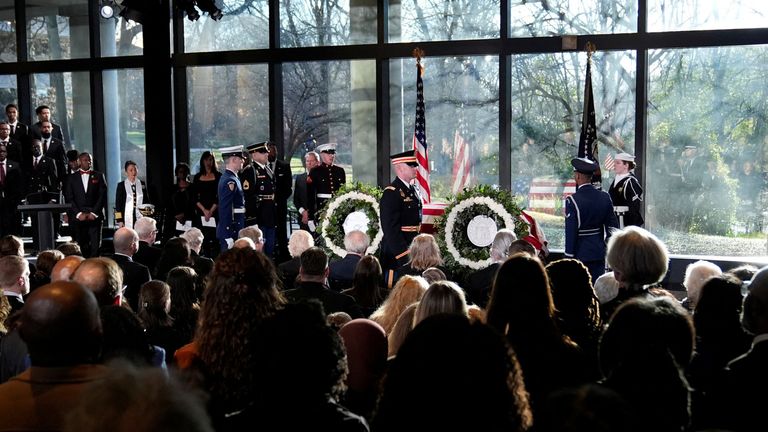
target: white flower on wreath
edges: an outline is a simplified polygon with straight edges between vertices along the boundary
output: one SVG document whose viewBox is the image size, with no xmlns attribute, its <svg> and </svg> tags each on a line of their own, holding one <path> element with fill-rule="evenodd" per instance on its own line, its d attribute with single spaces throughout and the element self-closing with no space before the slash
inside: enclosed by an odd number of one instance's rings
<svg viewBox="0 0 768 432">
<path fill-rule="evenodd" d="M 380 215 L 380 209 L 379 204 L 375 197 L 361 192 L 351 191 L 335 197 L 331 200 L 321 224 L 322 230 L 322 235 L 326 243 L 333 253 L 343 258 L 347 253 L 343 246 L 335 245 L 327 234 L 331 219 L 334 213 L 342 203 L 348 200 L 356 200 L 365 202 L 371 204 L 376 214 Z M 376 224 L 376 234 L 366 252 L 368 254 L 372 254 L 376 252 L 383 237 L 383 232 L 381 228 L 380 217 Z"/>
<path fill-rule="evenodd" d="M 484 205 L 503 219 L 505 227 L 514 230 L 514 217 L 508 212 L 504 206 L 492 198 L 484 196 L 473 197 L 463 200 L 453 207 L 447 216 L 445 228 L 445 238 L 447 250 L 459 264 L 477 270 L 484 268 L 492 263 L 492 259 L 480 260 L 471 260 L 462 256 L 456 247 L 454 241 L 454 227 L 458 216 L 461 212 L 474 205 Z"/>
</svg>

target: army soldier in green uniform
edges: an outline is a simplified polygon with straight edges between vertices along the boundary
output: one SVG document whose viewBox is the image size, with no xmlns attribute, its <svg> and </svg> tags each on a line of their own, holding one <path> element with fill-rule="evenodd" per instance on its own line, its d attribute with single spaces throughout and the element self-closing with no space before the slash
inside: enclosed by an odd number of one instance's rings
<svg viewBox="0 0 768 432">
<path fill-rule="evenodd" d="M 422 217 L 422 209 L 421 198 L 415 187 L 411 182 L 416 178 L 418 164 L 414 149 L 390 156 L 396 176 L 392 183 L 384 189 L 380 204 L 380 216 L 383 233 L 381 263 L 385 273 L 385 277 L 389 286 L 393 285 L 395 270 L 408 262 L 409 247 L 413 238 L 419 234 Z"/>
<path fill-rule="evenodd" d="M 222 156 L 226 163 L 226 168 L 218 183 L 219 217 L 216 233 L 219 240 L 222 251 L 229 249 L 238 235 L 239 230 L 244 227 L 244 219 L 245 213 L 243 189 L 237 174 L 242 168 L 245 158 L 241 145 L 221 149 Z"/>
<path fill-rule="evenodd" d="M 248 145 L 246 148 L 253 162 L 241 172 L 240 177 L 245 197 L 245 205 L 246 211 L 245 216 L 246 226 L 256 225 L 262 230 L 264 241 L 264 252 L 267 256 L 272 257 L 275 244 L 276 220 L 275 189 L 274 174 L 267 165 L 269 152 L 267 141 Z"/>
<path fill-rule="evenodd" d="M 310 171 L 307 178 L 307 208 L 310 220 L 315 221 L 317 217 L 317 213 L 330 198 L 338 190 L 345 184 L 346 180 L 344 169 L 338 166 L 334 165 L 336 154 L 336 143 L 329 143 L 318 146 L 316 150 L 320 155 L 321 163 Z M 309 224 L 311 228 L 314 224 Z"/>
</svg>

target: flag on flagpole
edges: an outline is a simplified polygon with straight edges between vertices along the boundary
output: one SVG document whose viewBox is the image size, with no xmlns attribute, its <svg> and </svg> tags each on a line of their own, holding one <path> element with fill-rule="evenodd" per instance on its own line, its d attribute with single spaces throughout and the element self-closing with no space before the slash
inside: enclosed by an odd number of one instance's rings
<svg viewBox="0 0 768 432">
<path fill-rule="evenodd" d="M 591 76 L 591 60 L 594 47 L 591 42 L 587 44 L 587 64 L 585 81 L 582 126 L 578 149 L 578 157 L 585 157 L 591 160 L 598 162 L 598 169 L 594 174 L 592 180 L 592 184 L 600 184 L 602 180 L 599 166 L 597 136 L 597 128 Z"/>
<path fill-rule="evenodd" d="M 417 97 L 415 119 L 415 126 L 413 140 L 413 148 L 416 152 L 417 160 L 419 165 L 416 179 L 417 183 L 420 188 L 422 202 L 426 204 L 431 202 L 431 195 L 429 177 L 429 161 L 427 147 L 425 117 L 425 108 L 422 77 L 423 69 L 420 55 L 417 58 Z"/>
<path fill-rule="evenodd" d="M 453 195 L 456 195 L 469 185 L 471 176 L 471 164 L 469 143 L 467 141 L 468 134 L 462 106 L 459 115 L 459 123 L 454 138 L 453 164 L 452 175 L 452 186 L 451 190 Z"/>
<path fill-rule="evenodd" d="M 610 171 L 613 169 L 615 161 L 611 154 L 609 154 L 611 153 L 607 154 L 604 160 L 604 166 L 606 171 Z"/>
</svg>

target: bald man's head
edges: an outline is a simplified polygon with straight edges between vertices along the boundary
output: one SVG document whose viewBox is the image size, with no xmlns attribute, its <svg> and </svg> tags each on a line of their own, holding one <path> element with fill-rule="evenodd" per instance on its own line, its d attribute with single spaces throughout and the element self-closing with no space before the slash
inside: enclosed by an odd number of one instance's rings
<svg viewBox="0 0 768 432">
<path fill-rule="evenodd" d="M 95 362 L 100 352 L 102 332 L 98 304 L 93 293 L 76 283 L 59 281 L 39 288 L 30 294 L 20 314 L 18 326 L 20 336 L 26 342 L 33 365 L 46 367 L 63 366 Z"/>
<path fill-rule="evenodd" d="M 69 255 L 57 262 L 54 266 L 51 272 L 51 282 L 62 281 L 69 281 L 77 268 L 84 259 L 82 256 L 76 255 Z"/>
<path fill-rule="evenodd" d="M 86 259 L 82 262 L 73 275 L 72 280 L 91 290 L 95 295 L 100 306 L 105 306 L 119 304 L 122 290 L 123 280 L 123 276 L 122 271 L 114 261 L 108 258 L 100 257 Z"/>
<path fill-rule="evenodd" d="M 139 241 L 139 237 L 135 230 L 127 227 L 122 227 L 115 231 L 113 238 L 113 244 L 115 253 L 116 253 L 132 257 L 138 249 Z"/>
</svg>

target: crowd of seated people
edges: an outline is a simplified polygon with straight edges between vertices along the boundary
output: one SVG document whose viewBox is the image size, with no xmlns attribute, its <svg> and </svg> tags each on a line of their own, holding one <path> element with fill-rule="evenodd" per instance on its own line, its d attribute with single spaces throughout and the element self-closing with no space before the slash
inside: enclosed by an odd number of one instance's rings
<svg viewBox="0 0 768 432">
<path fill-rule="evenodd" d="M 148 216 L 115 231 L 112 250 L 85 259 L 77 241 L 39 252 L 32 267 L 19 237 L 7 235 L 0 242 L 0 430 L 103 430 L 108 422 L 120 431 L 132 424 L 175 423 L 167 430 L 401 430 L 405 429 L 545 431 L 576 430 L 685 431 L 716 430 L 747 431 L 759 424 L 768 376 L 762 363 L 768 332 L 768 269 L 744 267 L 725 272 L 706 262 L 693 263 L 686 273 L 687 300 L 679 301 L 659 285 L 667 272 L 669 257 L 665 244 L 643 228 L 629 227 L 615 233 L 609 241 L 607 259 L 612 275 L 594 282 L 583 263 L 570 258 L 543 263 L 533 247 L 504 229 L 490 246 L 491 265 L 459 280 L 449 274 L 431 235 L 423 234 L 414 239 L 415 252 L 392 288 L 387 290 L 378 258 L 367 253 L 368 239 L 363 232 L 353 232 L 344 244 L 353 258 L 332 260 L 307 231 L 294 231 L 288 246 L 292 259 L 279 264 L 264 254 L 260 228 L 248 227 L 239 234 L 244 243 L 206 257 L 204 232 L 194 227 L 158 243 L 156 222 Z M 79 385 L 63 386 L 61 382 L 77 376 Z M 142 386 L 153 388 L 153 394 L 140 398 Z M 99 413 L 88 411 L 101 402 Z M 145 419 L 135 409 L 148 410 Z"/>
</svg>

